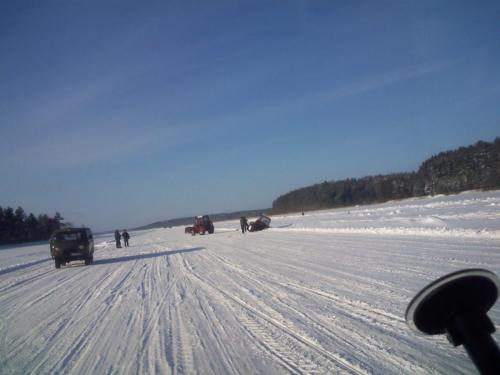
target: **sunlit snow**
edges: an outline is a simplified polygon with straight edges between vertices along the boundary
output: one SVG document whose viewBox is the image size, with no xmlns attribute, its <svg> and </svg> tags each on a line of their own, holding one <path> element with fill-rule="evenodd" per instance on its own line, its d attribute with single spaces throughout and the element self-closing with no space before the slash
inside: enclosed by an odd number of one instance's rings
<svg viewBox="0 0 500 375">
<path fill-rule="evenodd" d="M 114 249 L 112 234 L 96 236 L 95 264 L 89 266 L 77 261 L 56 271 L 47 244 L 0 248 L 0 373 L 5 374 L 193 374 L 333 374 L 338 373 L 371 374 L 449 374 L 476 373 L 463 348 L 453 348 L 444 337 L 423 337 L 409 330 L 404 321 L 405 310 L 410 300 L 420 289 L 439 276 L 464 268 L 486 268 L 500 275 L 500 190 L 413 199 L 379 204 L 272 217 L 272 228 L 264 232 L 241 234 L 238 221 L 216 222 L 216 234 L 201 236 L 185 235 L 183 227 L 131 232 L 130 248 Z M 500 307 L 499 302 L 489 313 L 499 329 Z"/>
</svg>

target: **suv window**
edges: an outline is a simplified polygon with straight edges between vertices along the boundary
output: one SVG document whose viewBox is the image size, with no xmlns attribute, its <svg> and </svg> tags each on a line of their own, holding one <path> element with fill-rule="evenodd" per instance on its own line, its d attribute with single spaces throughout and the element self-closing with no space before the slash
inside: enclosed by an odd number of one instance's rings
<svg viewBox="0 0 500 375">
<path fill-rule="evenodd" d="M 60 233 L 56 235 L 56 240 L 61 241 L 75 241 L 85 239 L 85 237 L 84 233 L 80 232 L 70 232 L 66 233 Z"/>
</svg>

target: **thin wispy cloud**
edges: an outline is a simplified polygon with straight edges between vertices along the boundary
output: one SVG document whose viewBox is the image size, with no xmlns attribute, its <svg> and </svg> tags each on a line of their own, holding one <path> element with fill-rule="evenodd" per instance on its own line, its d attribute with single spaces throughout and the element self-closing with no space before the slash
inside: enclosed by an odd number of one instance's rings
<svg viewBox="0 0 500 375">
<path fill-rule="evenodd" d="M 303 1 L 285 5 L 272 2 L 224 3 L 217 5 L 186 2 L 160 2 L 147 6 L 137 3 L 117 7 L 92 0 L 84 2 L 61 2 L 48 8 L 44 2 L 5 9 L 0 15 L 2 30 L 0 49 L 0 183 L 3 198 L 14 205 L 26 202 L 84 214 L 102 228 L 140 214 L 157 217 L 181 215 L 200 210 L 201 201 L 213 212 L 227 206 L 230 194 L 241 196 L 233 204 L 258 207 L 269 205 L 275 194 L 295 185 L 336 177 L 335 173 L 354 175 L 379 172 L 380 164 L 393 169 L 395 155 L 378 151 L 400 149 L 409 155 L 406 166 L 423 159 L 425 153 L 497 135 L 498 54 L 495 55 L 498 2 L 478 5 L 464 3 L 406 2 L 397 6 L 374 2 L 369 4 Z M 123 206 L 123 215 L 110 206 L 106 218 L 99 208 L 120 191 L 122 200 L 137 203 L 135 208 Z M 61 194 L 71 198 L 80 187 L 79 181 L 86 181 L 80 193 L 88 196 L 72 206 L 62 204 Z M 198 196 L 202 180 L 204 190 L 211 187 L 210 199 L 192 201 L 192 195 Z M 258 190 L 253 187 L 259 181 L 266 181 Z M 379 142 L 373 142 L 373 133 L 380 137 Z M 410 135 L 405 127 L 418 130 Z"/>
<path fill-rule="evenodd" d="M 6 168 L 18 168 L 25 166 L 32 168 L 60 168 L 77 167 L 85 165 L 132 159 L 143 156 L 159 148 L 166 149 L 175 144 L 179 134 L 179 129 L 168 127 L 162 128 L 130 127 L 119 124 L 112 126 L 86 128 L 68 129 L 49 136 L 30 141 L 25 144 L 22 140 L 17 141 L 18 148 L 2 154 L 0 165 Z"/>
<path fill-rule="evenodd" d="M 59 87 L 53 89 L 49 89 L 33 99 L 33 110 L 29 115 L 30 122 L 41 126 L 48 127 L 52 126 L 66 120 L 71 120 L 71 116 L 80 115 L 80 113 L 91 108 L 100 100 L 107 100 L 111 97 L 121 88 L 136 77 L 147 71 L 148 67 L 142 67 L 132 70 L 117 71 L 113 72 L 97 74 L 86 80 L 81 80 L 73 78 Z"/>
<path fill-rule="evenodd" d="M 295 112 L 299 109 L 303 111 L 312 110 L 319 105 L 332 104 L 344 98 L 354 97 L 381 89 L 397 83 L 417 79 L 441 72 L 457 64 L 461 60 L 446 60 L 442 61 L 429 62 L 396 68 L 354 81 L 336 85 L 330 89 L 305 93 L 284 99 L 277 98 L 272 103 L 229 110 L 209 117 L 205 117 L 189 125 L 194 129 L 201 129 L 209 127 L 213 130 L 238 127 L 248 119 L 260 119 L 253 126 L 267 128 L 275 126 L 274 121 L 275 117 Z M 240 83 L 249 81 L 242 78 Z"/>
<path fill-rule="evenodd" d="M 382 72 L 378 74 L 352 82 L 339 85 L 329 90 L 319 92 L 307 95 L 292 100 L 285 106 L 292 106 L 333 102 L 339 99 L 347 97 L 351 97 L 379 89 L 396 83 L 415 79 L 439 72 L 447 69 L 459 61 L 447 60 L 445 61 L 429 62 L 402 67 L 399 67 L 389 71 Z"/>
</svg>

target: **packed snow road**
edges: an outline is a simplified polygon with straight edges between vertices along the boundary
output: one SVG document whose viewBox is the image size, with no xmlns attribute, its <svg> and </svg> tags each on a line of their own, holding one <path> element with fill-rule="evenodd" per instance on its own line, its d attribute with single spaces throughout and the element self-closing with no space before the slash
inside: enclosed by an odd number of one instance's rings
<svg viewBox="0 0 500 375">
<path fill-rule="evenodd" d="M 84 374 L 282 374 L 383 374 L 476 373 L 463 348 L 452 348 L 444 338 L 418 336 L 407 328 L 403 318 L 407 304 L 420 289 L 434 279 L 448 272 L 471 267 L 487 268 L 500 275 L 500 192 L 471 192 L 451 197 L 438 197 L 298 215 L 274 217 L 271 230 L 242 235 L 236 222 L 215 223 L 216 234 L 192 237 L 183 233 L 183 228 L 161 229 L 131 233 L 130 248 L 114 249 L 111 235 L 96 238 L 95 264 L 88 266 L 78 261 L 56 271 L 47 244 L 0 249 L 0 374 L 48 374 L 61 373 Z M 498 302 L 489 314 L 499 327 L 500 311 Z"/>
</svg>

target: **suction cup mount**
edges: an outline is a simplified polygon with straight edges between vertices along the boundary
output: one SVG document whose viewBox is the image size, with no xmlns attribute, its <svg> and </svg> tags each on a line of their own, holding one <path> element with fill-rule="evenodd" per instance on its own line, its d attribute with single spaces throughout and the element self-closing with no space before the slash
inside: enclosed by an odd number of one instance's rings
<svg viewBox="0 0 500 375">
<path fill-rule="evenodd" d="M 449 274 L 433 282 L 417 294 L 408 307 L 406 313 L 406 321 L 410 328 L 428 335 L 446 334 L 450 342 L 456 346 L 463 344 L 469 355 L 482 374 L 500 374 L 500 350 L 490 335 L 496 330 L 487 313 L 498 298 L 500 282 L 496 275 L 488 270 L 480 269 L 467 269 Z"/>
</svg>

